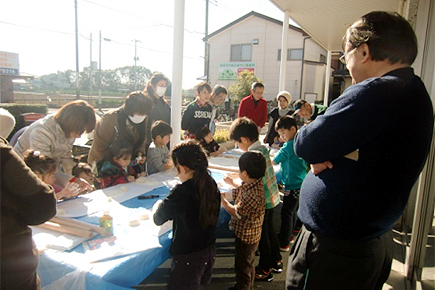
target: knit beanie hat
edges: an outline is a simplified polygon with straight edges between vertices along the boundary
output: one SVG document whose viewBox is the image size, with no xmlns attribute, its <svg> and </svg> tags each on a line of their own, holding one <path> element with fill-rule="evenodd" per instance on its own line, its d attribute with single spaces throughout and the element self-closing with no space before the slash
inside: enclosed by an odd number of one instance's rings
<svg viewBox="0 0 435 290">
<path fill-rule="evenodd" d="M 279 97 L 284 97 L 287 101 L 289 105 L 292 101 L 292 97 L 290 93 L 286 91 L 282 91 L 280 92 L 279 92 L 276 98 L 276 99 L 279 104 Z"/>
</svg>

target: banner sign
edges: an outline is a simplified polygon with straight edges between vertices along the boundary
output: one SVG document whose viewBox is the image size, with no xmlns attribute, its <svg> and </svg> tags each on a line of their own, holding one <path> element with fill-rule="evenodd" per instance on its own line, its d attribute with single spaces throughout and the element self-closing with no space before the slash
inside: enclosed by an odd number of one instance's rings
<svg viewBox="0 0 435 290">
<path fill-rule="evenodd" d="M 19 54 L 15 53 L 0 51 L 0 74 L 3 75 L 7 75 L 18 76 L 19 74 Z"/>
<path fill-rule="evenodd" d="M 226 62 L 224 63 L 219 63 L 219 80 L 236 80 L 239 75 L 244 71 L 249 71 L 254 73 L 255 74 L 256 63 L 254 62 Z"/>
</svg>

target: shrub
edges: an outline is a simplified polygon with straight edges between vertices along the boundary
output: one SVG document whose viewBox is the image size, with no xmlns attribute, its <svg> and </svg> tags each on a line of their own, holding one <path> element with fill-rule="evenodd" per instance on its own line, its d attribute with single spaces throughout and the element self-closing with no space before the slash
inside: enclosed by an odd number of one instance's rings
<svg viewBox="0 0 435 290">
<path fill-rule="evenodd" d="M 229 141 L 229 131 L 225 129 L 218 129 L 220 130 L 216 130 L 214 136 L 213 136 L 215 141 L 218 143 L 221 143 Z"/>
<path fill-rule="evenodd" d="M 255 76 L 253 72 L 247 71 L 242 71 L 237 78 L 237 82 L 235 82 L 228 88 L 228 92 L 230 96 L 230 98 L 234 101 L 239 101 L 243 98 L 251 94 L 251 87 L 252 83 L 257 82 L 261 82 L 261 80 Z"/>
</svg>

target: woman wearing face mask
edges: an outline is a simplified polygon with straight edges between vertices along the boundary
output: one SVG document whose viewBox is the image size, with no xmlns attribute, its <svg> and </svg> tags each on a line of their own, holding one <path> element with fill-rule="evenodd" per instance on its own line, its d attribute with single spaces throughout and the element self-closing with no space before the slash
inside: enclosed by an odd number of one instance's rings
<svg viewBox="0 0 435 290">
<path fill-rule="evenodd" d="M 93 142 L 88 157 L 88 163 L 91 164 L 104 159 L 109 152 L 111 144 L 117 139 L 127 140 L 133 146 L 133 160 L 140 156 L 145 156 L 149 143 L 147 141 L 150 133 L 148 124 L 149 120 L 149 116 L 153 109 L 153 104 L 152 99 L 140 92 L 133 92 L 127 96 L 124 104 L 120 108 L 107 112 L 97 123 L 95 129 Z M 137 161 L 142 165 L 145 161 L 144 157 Z"/>
<path fill-rule="evenodd" d="M 149 116 L 150 120 L 149 124 L 152 125 L 155 121 L 162 120 L 170 125 L 171 109 L 169 105 L 164 98 L 169 80 L 163 74 L 159 73 L 154 73 L 150 79 L 147 83 L 143 93 L 151 98 L 154 104 L 153 110 Z"/>
</svg>

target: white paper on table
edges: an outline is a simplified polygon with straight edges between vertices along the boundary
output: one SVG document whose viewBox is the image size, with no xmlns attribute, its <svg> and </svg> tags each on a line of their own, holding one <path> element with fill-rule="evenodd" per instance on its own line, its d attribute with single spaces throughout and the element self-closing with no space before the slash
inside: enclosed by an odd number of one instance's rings
<svg viewBox="0 0 435 290">
<path fill-rule="evenodd" d="M 117 203 L 117 202 L 110 199 L 106 195 L 102 190 L 97 190 L 90 193 L 85 194 L 72 199 L 57 203 L 57 215 L 63 217 L 79 217 L 92 214 L 99 211 L 109 209 Z"/>
<path fill-rule="evenodd" d="M 120 203 L 138 196 L 160 187 L 165 186 L 171 188 L 178 183 L 174 170 L 169 170 L 162 172 L 145 177 L 145 183 L 132 182 L 118 185 L 104 189 L 97 190 L 87 194 L 81 195 L 75 198 L 57 203 L 57 215 L 63 217 L 79 217 L 92 214 L 104 210 L 109 210 L 116 204 Z"/>
<path fill-rule="evenodd" d="M 112 198 L 116 201 L 120 203 L 138 196 L 151 191 L 157 188 L 164 186 L 171 188 L 170 186 L 177 183 L 176 174 L 174 170 L 168 170 L 161 172 L 144 177 L 140 177 L 139 182 L 132 182 L 123 184 L 119 184 L 115 186 L 103 189 L 102 190 L 107 196 Z"/>
<path fill-rule="evenodd" d="M 35 241 L 36 247 L 40 250 L 47 248 L 56 250 L 61 251 L 69 250 L 75 247 L 86 240 L 86 238 L 80 237 L 73 235 L 59 232 L 47 229 L 31 226 L 33 239 Z"/>
<path fill-rule="evenodd" d="M 115 239 L 111 242 L 103 242 L 100 244 L 98 249 L 89 249 L 88 242 L 84 242 L 85 254 L 89 262 L 96 262 L 117 257 L 161 247 L 159 240 L 159 237 L 168 231 L 172 229 L 172 222 L 168 222 L 160 226 L 156 226 L 151 218 L 145 221 L 141 220 L 139 225 L 134 227 L 129 226 L 124 220 L 120 223 L 114 224 L 115 230 Z"/>
<path fill-rule="evenodd" d="M 221 157 L 217 156 L 219 157 L 211 157 L 208 161 L 210 165 L 216 165 L 222 167 L 228 168 L 230 169 L 237 170 L 239 169 L 238 162 L 238 158 L 231 158 Z"/>
</svg>

